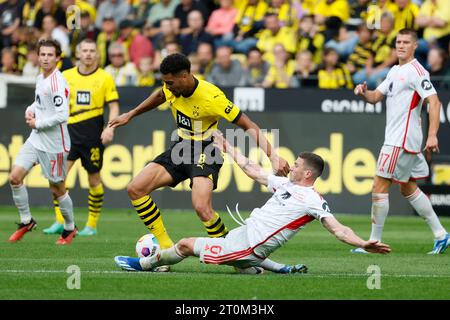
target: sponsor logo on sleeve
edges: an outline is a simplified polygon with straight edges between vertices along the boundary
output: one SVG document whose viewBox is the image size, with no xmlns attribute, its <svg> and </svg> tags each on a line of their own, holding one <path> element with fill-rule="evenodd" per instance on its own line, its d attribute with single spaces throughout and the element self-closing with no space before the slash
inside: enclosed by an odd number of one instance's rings
<svg viewBox="0 0 450 320">
<path fill-rule="evenodd" d="M 430 81 L 426 79 L 425 79 L 421 82 L 421 86 L 424 90 L 428 90 L 432 89 L 433 86 L 432 85 Z"/>
<path fill-rule="evenodd" d="M 54 96 L 53 101 L 53 102 L 56 107 L 60 107 L 63 103 L 63 98 L 61 96 L 58 95 Z"/>
</svg>

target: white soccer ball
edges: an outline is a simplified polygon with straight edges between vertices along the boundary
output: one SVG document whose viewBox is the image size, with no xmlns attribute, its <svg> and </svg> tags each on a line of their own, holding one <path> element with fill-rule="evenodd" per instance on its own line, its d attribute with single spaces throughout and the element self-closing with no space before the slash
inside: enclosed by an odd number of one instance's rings
<svg viewBox="0 0 450 320">
<path fill-rule="evenodd" d="M 153 234 L 150 233 L 143 236 L 137 241 L 136 246 L 136 252 L 139 258 L 142 258 L 154 255 L 159 253 L 161 249 L 159 243 L 156 238 Z"/>
</svg>

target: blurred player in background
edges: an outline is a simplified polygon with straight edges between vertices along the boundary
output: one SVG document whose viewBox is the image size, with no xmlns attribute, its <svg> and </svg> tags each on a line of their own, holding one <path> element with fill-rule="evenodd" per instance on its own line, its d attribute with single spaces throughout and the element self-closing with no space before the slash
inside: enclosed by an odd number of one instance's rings
<svg viewBox="0 0 450 320">
<path fill-rule="evenodd" d="M 450 236 L 441 224 L 427 196 L 418 188 L 416 180 L 428 177 L 429 169 L 426 161 L 421 152 L 423 137 L 421 125 L 421 115 L 422 105 L 425 100 L 429 107 L 429 124 L 428 135 L 424 149 L 428 152 L 439 152 L 437 134 L 439 126 L 441 103 L 426 71 L 414 57 L 417 46 L 417 35 L 415 31 L 408 29 L 402 29 L 398 34 L 396 40 L 396 51 L 399 63 L 390 70 L 385 80 L 373 91 L 367 90 L 366 83 L 358 85 L 354 91 L 356 95 L 361 95 L 367 101 L 374 104 L 380 101 L 387 95 L 386 106 L 387 122 L 385 132 L 385 140 L 378 159 L 376 175 L 374 179 L 371 216 L 372 220 L 372 230 L 370 239 L 381 241 L 383 228 L 389 209 L 389 190 L 392 183 L 399 183 L 401 193 L 410 203 L 420 216 L 424 218 L 432 230 L 435 239 L 433 249 L 428 254 L 443 253 L 450 244 Z M 364 249 L 358 248 L 351 251 L 357 253 L 367 253 Z"/>
<path fill-rule="evenodd" d="M 117 117 L 119 113 L 118 94 L 112 77 L 102 69 L 98 67 L 98 54 L 96 44 L 92 39 L 85 39 L 78 44 L 77 50 L 80 60 L 79 66 L 64 71 L 63 75 L 69 84 L 71 93 L 69 102 L 70 112 L 68 127 L 72 143 L 72 147 L 68 156 L 68 172 L 77 159 L 81 159 L 82 165 L 86 170 L 88 174 L 89 188 L 88 201 L 89 215 L 85 228 L 77 234 L 83 236 L 91 236 L 97 234 L 97 226 L 103 203 L 104 193 L 100 173 L 103 162 L 104 145 L 112 141 L 114 134 L 114 128 L 108 127 L 104 128 L 104 108 L 105 102 L 109 107 L 109 120 Z M 58 201 L 54 201 L 56 221 L 52 226 L 43 230 L 47 234 L 61 233 L 63 228 L 62 218 Z"/>
<path fill-rule="evenodd" d="M 189 256 L 199 257 L 201 262 L 208 264 L 223 264 L 233 266 L 237 269 L 262 269 L 272 270 L 271 263 L 267 258 L 270 254 L 282 246 L 307 224 L 315 219 L 319 220 L 326 229 L 340 240 L 350 245 L 362 247 L 370 252 L 386 254 L 390 252 L 390 247 L 375 240 L 366 241 L 358 237 L 350 228 L 340 224 L 330 212 L 327 202 L 314 189 L 314 182 L 322 173 L 324 166 L 324 162 L 322 158 L 314 153 L 306 152 L 301 153 L 291 168 L 289 177 L 278 177 L 265 171 L 258 165 L 252 162 L 235 149 L 220 135 L 215 134 L 215 144 L 223 151 L 227 152 L 249 177 L 266 186 L 273 195 L 261 208 L 254 209 L 243 225 L 230 231 L 225 238 L 186 238 L 181 240 L 175 245 L 168 249 L 163 250 L 158 254 L 143 258 L 134 258 L 122 256 L 115 257 L 116 264 L 126 270 L 149 271 L 160 265 L 169 265 L 178 263 Z M 297 265 L 292 268 L 290 273 L 305 273 L 308 269 L 303 265 Z"/>
<path fill-rule="evenodd" d="M 42 72 L 36 79 L 36 94 L 34 103 L 26 109 L 25 116 L 26 122 L 32 131 L 29 137 L 21 149 L 17 156 L 9 177 L 14 202 L 19 211 L 21 221 L 16 232 L 13 233 L 9 239 L 11 243 L 19 240 L 28 232 L 36 227 L 36 222 L 33 218 L 30 211 L 27 189 L 23 184 L 23 180 L 34 165 L 39 163 L 44 176 L 49 180 L 49 186 L 53 196 L 59 203 L 62 216 L 62 226 L 61 235 L 56 244 L 70 244 L 77 231 L 74 222 L 72 201 L 65 187 L 65 179 L 67 170 L 67 157 L 69 153 L 71 143 L 67 126 L 67 122 L 69 115 L 68 99 L 69 93 L 69 87 L 66 81 L 56 66 L 60 59 L 61 49 L 59 43 L 53 40 L 41 40 L 38 44 L 37 51 Z"/>
<path fill-rule="evenodd" d="M 149 194 L 155 190 L 164 186 L 174 187 L 179 183 L 189 178 L 191 183 L 193 206 L 210 237 L 224 237 L 228 231 L 218 213 L 212 208 L 212 192 L 216 189 L 220 169 L 222 165 L 222 159 L 219 151 L 212 146 L 212 131 L 216 129 L 221 118 L 233 123 L 250 133 L 252 137 L 261 147 L 271 161 L 272 166 L 277 174 L 288 175 L 289 166 L 286 161 L 277 155 L 268 141 L 262 134 L 259 127 L 233 103 L 229 101 L 221 90 L 209 82 L 195 78 L 190 71 L 190 62 L 186 56 L 177 53 L 168 56 L 161 62 L 160 69 L 162 74 L 163 88 L 153 93 L 137 107 L 113 120 L 109 124 L 112 128 L 125 125 L 135 117 L 143 113 L 156 108 L 166 101 L 170 102 L 172 113 L 178 127 L 178 141 L 169 149 L 160 155 L 144 168 L 128 185 L 128 193 L 132 203 L 142 221 L 156 237 L 163 249 L 172 247 L 173 243 L 164 226 L 160 211 Z M 181 154 L 180 150 L 186 150 Z"/>
</svg>

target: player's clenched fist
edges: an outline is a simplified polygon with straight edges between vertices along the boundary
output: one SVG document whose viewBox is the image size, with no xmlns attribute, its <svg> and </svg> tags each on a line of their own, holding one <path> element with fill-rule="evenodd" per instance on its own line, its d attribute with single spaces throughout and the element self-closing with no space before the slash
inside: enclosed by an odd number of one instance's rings
<svg viewBox="0 0 450 320">
<path fill-rule="evenodd" d="M 124 113 L 108 122 L 108 126 L 112 128 L 114 128 L 122 126 L 127 124 L 131 119 L 129 113 Z"/>
<path fill-rule="evenodd" d="M 367 83 L 365 82 L 362 84 L 360 84 L 355 87 L 354 92 L 355 95 L 362 95 L 366 92 L 367 88 Z"/>
</svg>

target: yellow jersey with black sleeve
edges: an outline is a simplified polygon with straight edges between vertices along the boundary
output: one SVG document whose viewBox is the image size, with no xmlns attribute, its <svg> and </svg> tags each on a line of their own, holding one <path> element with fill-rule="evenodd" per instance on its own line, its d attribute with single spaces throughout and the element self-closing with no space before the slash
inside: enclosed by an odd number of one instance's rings
<svg viewBox="0 0 450 320">
<path fill-rule="evenodd" d="M 100 138 L 104 125 L 103 113 L 104 115 L 104 105 L 111 102 L 118 101 L 119 97 L 115 84 L 110 74 L 99 68 L 89 74 L 84 74 L 80 73 L 78 67 L 74 67 L 63 72 L 63 75 L 67 81 L 70 89 L 69 110 L 70 112 L 68 121 L 69 127 L 69 131 L 72 142 L 76 144 L 83 144 L 87 142 L 100 142 Z"/>
<path fill-rule="evenodd" d="M 218 123 L 221 118 L 234 123 L 239 119 L 242 113 L 240 109 L 232 102 L 226 98 L 225 94 L 216 86 L 204 80 L 199 80 L 194 77 L 196 87 L 193 93 L 187 97 L 181 95 L 178 97 L 173 95 L 171 91 L 167 89 L 165 83 L 163 86 L 163 91 L 166 99 L 169 103 L 174 119 L 178 127 L 178 136 L 185 140 L 203 141 L 210 140 L 212 131 L 218 127 Z"/>
</svg>

